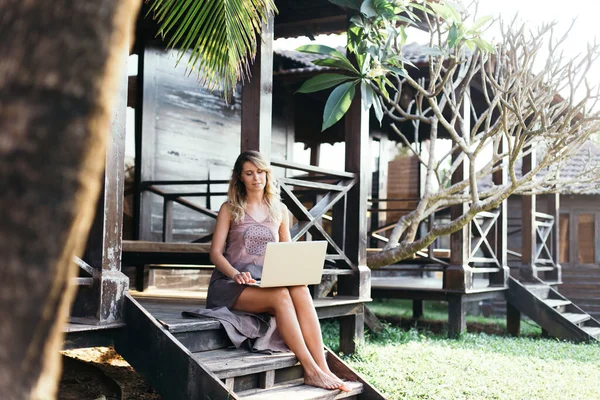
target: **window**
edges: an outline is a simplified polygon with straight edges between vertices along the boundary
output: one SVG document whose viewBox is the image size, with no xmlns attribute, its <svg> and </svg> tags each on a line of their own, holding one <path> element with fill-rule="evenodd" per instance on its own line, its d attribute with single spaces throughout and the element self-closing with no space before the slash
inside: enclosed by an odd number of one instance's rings
<svg viewBox="0 0 600 400">
<path fill-rule="evenodd" d="M 595 238 L 595 214 L 580 214 L 577 221 L 578 225 L 578 241 L 577 245 L 578 251 L 578 262 L 582 264 L 591 264 L 595 263 L 595 250 L 594 246 Z"/>
<path fill-rule="evenodd" d="M 569 227 L 570 214 L 560 214 L 559 225 L 559 263 L 570 263 L 569 234 L 570 236 Z"/>
</svg>

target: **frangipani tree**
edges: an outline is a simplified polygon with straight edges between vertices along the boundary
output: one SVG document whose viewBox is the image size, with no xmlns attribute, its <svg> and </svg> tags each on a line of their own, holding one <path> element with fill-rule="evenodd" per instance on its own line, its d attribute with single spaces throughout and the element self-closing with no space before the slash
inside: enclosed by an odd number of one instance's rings
<svg viewBox="0 0 600 400">
<path fill-rule="evenodd" d="M 596 107 L 600 92 L 589 80 L 587 74 L 600 53 L 598 45 L 589 45 L 586 53 L 574 59 L 563 58 L 559 48 L 565 37 L 555 40 L 552 23 L 531 31 L 513 21 L 507 25 L 500 23 L 503 41 L 493 46 L 480 37 L 481 31 L 492 20 L 488 17 L 471 20 L 466 9 L 448 2 L 421 2 L 377 0 L 367 0 L 362 2 L 345 1 L 346 6 L 357 12 L 348 31 L 348 53 L 355 63 L 337 50 L 317 45 L 303 46 L 298 50 L 327 56 L 314 64 L 337 68 L 341 73 L 322 74 L 305 82 L 298 92 L 310 92 L 334 87 L 325 105 L 323 129 L 337 122 L 348 109 L 358 88 L 366 108 L 372 107 L 380 123 L 385 116 L 390 127 L 407 147 L 412 150 L 426 171 L 423 194 L 415 210 L 401 217 L 394 228 L 383 251 L 369 255 L 368 265 L 373 268 L 391 264 L 409 257 L 432 243 L 437 237 L 455 232 L 470 222 L 479 212 L 494 209 L 510 195 L 554 192 L 573 181 L 561 180 L 559 172 L 562 164 L 578 151 L 592 133 L 600 131 L 600 115 Z M 429 44 L 425 49 L 429 60 L 426 74 L 421 76 L 401 52 L 406 40 L 405 26 L 419 23 L 430 32 Z M 465 213 L 445 223 L 436 223 L 417 236 L 420 223 L 437 211 L 454 205 L 467 203 Z M 533 150 L 538 149 L 541 155 L 532 170 L 522 175 L 516 169 L 519 160 Z M 507 182 L 482 189 L 481 181 L 503 168 L 508 172 Z M 429 150 L 426 157 L 417 151 L 409 137 L 419 140 L 419 132 L 426 132 Z M 442 134 L 453 142 L 451 148 L 443 157 L 436 156 L 436 147 Z M 599 175 L 591 163 L 579 178 L 593 180 Z M 451 179 L 454 172 L 464 164 L 468 173 L 464 179 Z"/>
</svg>

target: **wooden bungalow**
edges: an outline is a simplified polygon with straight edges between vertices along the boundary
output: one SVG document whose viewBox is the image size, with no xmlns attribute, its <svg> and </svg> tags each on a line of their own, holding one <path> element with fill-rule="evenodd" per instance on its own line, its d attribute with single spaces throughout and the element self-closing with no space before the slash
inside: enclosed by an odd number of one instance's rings
<svg viewBox="0 0 600 400">
<path fill-rule="evenodd" d="M 550 246 L 550 265 L 540 266 L 539 249 L 547 248 L 548 236 L 541 242 L 536 239 L 536 229 L 549 229 L 556 239 L 558 227 L 546 221 L 559 219 L 556 196 L 548 200 L 551 211 L 538 219 L 524 218 L 521 274 L 530 278 L 527 286 L 510 277 L 507 262 L 507 215 L 505 203 L 496 211 L 480 215 L 473 224 L 450 236 L 449 251 L 440 255 L 432 248 L 419 253 L 411 263 L 389 267 L 404 270 L 436 269 L 444 278 L 400 277 L 372 277 L 366 265 L 369 229 L 375 241 L 390 207 L 380 206 L 395 201 L 409 207 L 414 198 L 388 198 L 386 149 L 393 138 L 385 129 L 375 129 L 357 96 L 344 120 L 322 134 L 319 130 L 325 95 L 292 96 L 296 88 L 319 69 L 282 55 L 274 61 L 272 46 L 273 38 L 345 31 L 348 17 L 343 9 L 324 0 L 295 1 L 277 0 L 278 16 L 264 27 L 251 81 L 239 88 L 238 95 L 227 105 L 218 93 L 209 93 L 175 66 L 176 56 L 154 40 L 156 28 L 150 20 L 139 18 L 135 49 L 139 61 L 137 76 L 127 77 L 123 68 L 120 102 L 114 117 L 111 148 L 107 151 L 104 191 L 100 199 L 85 255 L 80 260 L 79 289 L 67 330 L 66 348 L 110 344 L 167 399 L 223 398 L 275 398 L 302 393 L 303 398 L 321 398 L 323 391 L 300 384 L 302 371 L 292 353 L 267 357 L 233 349 L 219 321 L 208 319 L 184 319 L 180 312 L 202 305 L 202 296 L 166 297 L 146 290 L 152 282 L 152 271 L 164 268 L 209 269 L 208 251 L 217 208 L 225 198 L 226 183 L 234 161 L 241 150 L 255 149 L 269 155 L 278 175 L 283 199 L 293 215 L 292 240 L 322 239 L 329 243 L 323 282 L 312 290 L 319 317 L 340 319 L 340 351 L 351 354 L 364 335 L 365 304 L 374 296 L 413 299 L 415 314 L 422 313 L 423 300 L 448 300 L 450 335 L 465 331 L 465 303 L 499 297 L 509 299 L 509 323 L 516 332 L 520 312 L 542 316 L 542 326 L 551 334 L 583 339 L 600 335 L 600 325 L 565 300 L 550 286 L 561 282 L 556 247 Z M 136 152 L 132 212 L 132 238 L 123 241 L 125 108 L 134 107 Z M 335 372 L 353 382 L 350 394 L 327 394 L 362 399 L 383 398 L 377 391 L 327 349 L 327 361 Z M 345 142 L 344 170 L 328 170 L 318 166 L 320 142 Z M 294 162 L 291 147 L 301 141 L 312 151 L 311 165 Z M 524 206 L 535 217 L 534 200 L 523 199 Z M 134 266 L 132 280 L 122 272 L 123 266 Z M 377 145 L 378 157 L 371 156 L 369 149 Z M 494 181 L 502 183 L 505 174 L 496 174 Z M 463 206 L 454 206 L 451 215 L 461 211 Z M 414 53 L 418 65 L 425 59 Z"/>
<path fill-rule="evenodd" d="M 559 219 L 553 251 L 558 251 L 558 262 L 561 267 L 561 283 L 558 289 L 560 293 L 568 298 L 596 319 L 600 318 L 600 237 L 596 234 L 600 228 L 600 189 L 595 185 L 574 185 L 560 190 L 560 203 L 558 207 Z M 509 236 L 508 247 L 513 255 L 509 259 L 509 266 L 518 268 L 518 255 L 521 251 L 521 230 L 522 200 L 520 196 L 513 196 L 507 201 L 510 217 L 508 223 Z M 561 176 L 566 179 L 576 179 L 588 167 L 600 161 L 600 146 L 590 141 L 584 145 L 576 157 L 570 158 L 561 171 Z M 546 195 L 536 201 L 537 209 L 547 214 L 549 206 Z"/>
<path fill-rule="evenodd" d="M 295 140 L 289 103 L 274 100 L 273 61 L 273 38 L 345 31 L 348 19 L 345 10 L 326 1 L 313 0 L 300 3 L 285 0 L 276 2 L 280 14 L 263 27 L 258 53 L 252 68 L 252 80 L 238 88 L 238 95 L 227 105 L 219 93 L 211 93 L 201 88 L 194 77 L 186 76 L 183 68 L 176 68 L 175 52 L 164 51 L 164 44 L 155 41 L 156 27 L 152 21 L 140 17 L 134 51 L 139 56 L 137 76 L 127 77 L 124 65 L 118 107 L 114 116 L 111 145 L 107 153 L 104 186 L 84 257 L 75 261 L 80 265 L 79 290 L 73 307 L 64 347 L 71 348 L 110 344 L 167 399 L 235 398 L 278 398 L 289 395 L 305 398 L 333 398 L 382 399 L 382 395 L 333 353 L 326 349 L 328 363 L 333 371 L 352 382 L 348 393 L 329 392 L 302 384 L 302 370 L 292 353 L 267 356 L 233 349 L 220 322 L 208 318 L 186 319 L 181 316 L 182 311 L 203 305 L 202 297 L 181 295 L 167 298 L 147 290 L 152 270 L 174 265 L 183 269 L 211 269 L 208 253 L 217 208 L 225 198 L 226 186 L 234 160 L 241 150 L 254 149 L 269 155 L 278 175 L 283 199 L 294 217 L 291 231 L 293 240 L 321 239 L 329 242 L 324 277 L 336 277 L 335 291 L 328 284 L 313 289 L 319 318 L 337 318 L 340 322 L 340 351 L 351 354 L 364 336 L 364 303 L 370 301 L 370 271 L 366 266 L 368 158 L 365 150 L 368 139 L 368 116 L 362 110 L 360 97 L 354 102 L 341 129 L 346 145 L 344 170 L 330 170 L 294 162 L 291 158 L 291 148 Z M 135 172 L 131 239 L 123 240 L 125 112 L 127 106 L 135 108 Z M 135 266 L 133 280 L 123 273 L 123 266 Z"/>
<path fill-rule="evenodd" d="M 505 304 L 509 299 L 507 316 L 511 332 L 517 333 L 521 312 L 525 313 L 541 325 L 548 334 L 579 340 L 589 340 L 600 336 L 600 325 L 588 314 L 558 293 L 556 289 L 562 282 L 562 270 L 559 261 L 559 226 L 558 195 L 514 197 L 496 210 L 478 215 L 472 223 L 455 234 L 439 238 L 429 248 L 417 253 L 413 259 L 372 271 L 371 287 L 373 297 L 412 299 L 415 319 L 423 315 L 423 300 L 445 300 L 449 306 L 448 322 L 450 335 L 454 336 L 465 330 L 466 303 L 492 299 Z M 415 156 L 398 157 L 392 160 L 387 158 L 399 139 L 384 123 L 381 128 L 372 117 L 370 128 L 370 148 L 378 150 L 373 152 L 371 165 L 375 165 L 369 187 L 369 251 L 378 251 L 389 230 L 401 216 L 413 210 L 421 196 L 423 172 Z M 300 138 L 311 151 L 311 163 L 317 163 L 321 143 L 343 141 L 339 127 L 334 126 L 321 134 L 317 134 L 320 117 L 327 93 L 294 96 L 294 114 L 303 123 L 295 123 L 296 139 Z M 286 99 L 309 77 L 322 72 L 322 68 L 310 63 L 317 57 L 289 50 L 276 55 L 276 64 L 280 69 L 273 74 L 285 85 Z M 428 60 L 418 44 L 409 44 L 403 49 L 405 57 L 419 68 L 408 70 L 414 78 L 427 76 Z M 403 132 L 424 151 L 428 151 L 427 132 L 419 131 L 417 139 L 411 126 L 403 126 Z M 462 205 L 439 211 L 434 217 L 438 220 L 462 214 Z M 484 104 L 478 87 L 471 87 L 471 97 L 476 108 Z M 534 165 L 535 159 L 528 157 L 523 160 L 522 168 L 525 173 Z M 499 185 L 507 179 L 503 171 L 489 178 Z M 516 203 L 526 212 L 515 214 L 514 210 L 507 211 L 508 204 Z M 454 178 L 462 180 L 463 170 L 458 170 Z M 516 231 L 529 233 L 515 235 Z"/>
</svg>

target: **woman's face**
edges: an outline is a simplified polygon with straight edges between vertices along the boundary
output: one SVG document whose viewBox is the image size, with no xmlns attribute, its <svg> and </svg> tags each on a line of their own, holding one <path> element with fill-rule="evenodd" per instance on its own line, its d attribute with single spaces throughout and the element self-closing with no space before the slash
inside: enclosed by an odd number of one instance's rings
<svg viewBox="0 0 600 400">
<path fill-rule="evenodd" d="M 258 168 L 251 162 L 247 161 L 242 165 L 241 179 L 245 186 L 247 192 L 260 192 L 264 191 L 267 179 L 266 175 L 266 171 L 262 170 Z"/>
</svg>

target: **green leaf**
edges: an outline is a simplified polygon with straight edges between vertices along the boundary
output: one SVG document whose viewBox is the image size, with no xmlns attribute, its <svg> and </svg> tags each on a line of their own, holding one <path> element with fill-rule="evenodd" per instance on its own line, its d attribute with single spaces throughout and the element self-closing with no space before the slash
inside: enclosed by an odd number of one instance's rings
<svg viewBox="0 0 600 400">
<path fill-rule="evenodd" d="M 474 38 L 473 41 L 477 46 L 478 47 L 483 50 L 491 53 L 495 52 L 495 49 L 493 45 L 483 39 L 479 38 Z"/>
<path fill-rule="evenodd" d="M 437 47 L 427 47 L 423 46 L 420 50 L 421 55 L 434 56 L 442 56 L 446 54 L 439 48 Z"/>
<path fill-rule="evenodd" d="M 408 77 L 408 74 L 406 70 L 402 68 L 400 68 L 393 66 L 389 66 L 385 68 L 389 69 L 388 70 L 397 75 L 403 77 Z"/>
<path fill-rule="evenodd" d="M 342 7 L 355 10 L 360 10 L 360 4 L 361 0 L 329 0 L 329 2 L 339 6 Z"/>
<path fill-rule="evenodd" d="M 430 3 L 427 5 L 433 9 L 434 13 L 441 17 L 443 19 L 449 22 L 453 22 L 456 21 L 454 17 L 454 13 L 453 13 L 448 5 L 444 4 L 444 5 L 436 3 Z"/>
<path fill-rule="evenodd" d="M 323 73 L 325 74 L 320 74 L 306 81 L 297 91 L 297 93 L 310 93 L 326 89 L 337 85 L 353 78 L 345 75 L 329 73 Z"/>
<path fill-rule="evenodd" d="M 312 54 L 317 54 L 326 55 L 340 59 L 345 59 L 347 60 L 346 56 L 336 49 L 328 46 L 315 44 L 309 44 L 307 45 L 303 45 L 297 48 L 296 51 Z"/>
<path fill-rule="evenodd" d="M 373 107 L 376 117 L 378 120 L 381 126 L 383 115 L 383 111 L 381 103 L 381 99 L 377 96 L 375 96 L 373 100 Z"/>
<path fill-rule="evenodd" d="M 344 83 L 334 89 L 328 98 L 325 107 L 323 117 L 322 132 L 340 120 L 349 108 L 354 97 L 355 93 L 355 87 L 358 81 Z"/>
<path fill-rule="evenodd" d="M 179 60 L 187 57 L 187 73 L 195 71 L 200 79 L 201 84 L 209 89 L 219 88 L 227 95 L 232 93 L 237 81 L 249 78 L 249 66 L 256 53 L 257 45 L 262 24 L 274 15 L 277 11 L 273 0 L 233 0 L 223 1 L 191 0 L 159 0 L 151 2 L 149 13 L 158 21 L 159 28 L 158 36 L 169 38 L 167 48 L 179 49 Z"/>
<path fill-rule="evenodd" d="M 360 7 L 360 12 L 366 16 L 367 18 L 371 18 L 377 16 L 377 12 L 373 4 L 372 0 L 364 0 Z"/>
<path fill-rule="evenodd" d="M 361 97 L 363 106 L 366 111 L 368 111 L 373 103 L 374 97 L 376 97 L 374 90 L 373 90 L 368 81 L 362 79 L 361 84 Z"/>
<path fill-rule="evenodd" d="M 334 68 L 339 68 L 351 72 L 356 75 L 361 75 L 358 71 L 347 59 L 343 60 L 336 59 L 332 58 L 324 58 L 326 59 L 313 60 L 313 64 L 320 66 L 324 66 Z"/>
<path fill-rule="evenodd" d="M 475 21 L 473 26 L 470 28 L 475 31 L 480 29 L 481 28 L 487 23 L 491 20 L 492 20 L 492 16 L 484 16 Z"/>
<path fill-rule="evenodd" d="M 456 46 L 458 41 L 459 41 L 459 33 L 457 27 L 455 23 L 453 23 L 449 31 L 448 38 L 448 43 L 450 48 L 452 48 Z"/>
</svg>

